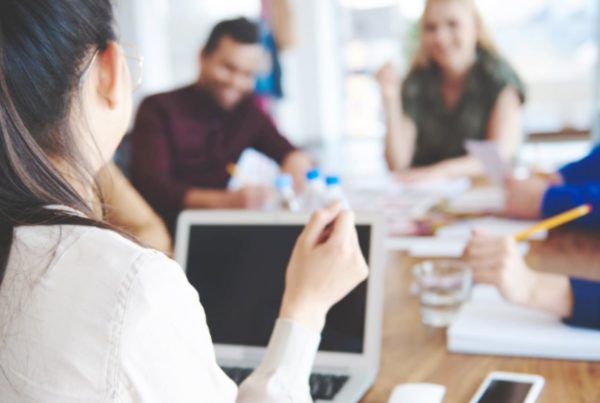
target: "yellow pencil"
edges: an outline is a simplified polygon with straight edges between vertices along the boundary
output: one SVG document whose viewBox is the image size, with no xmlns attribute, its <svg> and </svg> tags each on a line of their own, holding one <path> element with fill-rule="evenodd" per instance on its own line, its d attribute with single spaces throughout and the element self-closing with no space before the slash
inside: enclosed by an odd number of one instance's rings
<svg viewBox="0 0 600 403">
<path fill-rule="evenodd" d="M 557 215 L 542 221 L 514 235 L 514 239 L 518 241 L 522 241 L 534 234 L 540 231 L 546 230 L 550 230 L 557 227 L 582 217 L 588 214 L 592 211 L 592 205 L 586 204 Z"/>
</svg>

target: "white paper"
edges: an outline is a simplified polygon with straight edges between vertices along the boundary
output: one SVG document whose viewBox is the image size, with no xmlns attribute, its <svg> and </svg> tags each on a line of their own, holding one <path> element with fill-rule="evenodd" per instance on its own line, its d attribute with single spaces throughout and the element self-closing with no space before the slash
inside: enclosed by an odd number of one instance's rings
<svg viewBox="0 0 600 403">
<path fill-rule="evenodd" d="M 444 179 L 430 180 L 411 183 L 405 183 L 395 178 L 393 174 L 385 175 L 349 178 L 346 184 L 347 189 L 351 192 L 363 192 L 376 193 L 380 195 L 406 195 L 410 196 L 417 195 L 424 195 L 442 197 L 452 197 L 462 194 L 471 188 L 471 180 L 467 177 L 451 179 Z"/>
<path fill-rule="evenodd" d="M 272 187 L 279 172 L 279 167 L 275 162 L 264 155 L 253 149 L 247 149 L 241 154 L 239 161 L 231 161 L 231 163 L 236 163 L 236 171 L 234 176 L 230 178 L 227 188 L 231 190 L 236 190 L 246 186 L 256 186 L 260 185 L 268 187 Z"/>
<path fill-rule="evenodd" d="M 454 213 L 459 214 L 497 213 L 503 211 L 505 198 L 503 188 L 499 187 L 482 187 L 472 189 L 462 194 L 449 199 L 447 206 L 448 210 Z"/>
<path fill-rule="evenodd" d="M 490 141 L 467 140 L 465 143 L 465 147 L 469 154 L 481 162 L 487 177 L 495 183 L 498 184 L 502 184 L 508 177 L 511 171 L 509 163 L 502 158 L 498 144 L 496 142 Z"/>
<path fill-rule="evenodd" d="M 492 355 L 535 357 L 595 361 L 600 361 L 600 331 L 576 328 L 566 325 L 556 316 L 537 310 L 510 304 L 504 300 L 495 287 L 486 285 L 475 286 L 470 300 L 464 304 L 456 319 L 448 331 L 448 350 L 452 352 Z"/>
<path fill-rule="evenodd" d="M 441 257 L 456 258 L 461 258 L 469 239 L 468 237 L 425 236 L 408 236 L 406 237 L 390 237 L 386 239 L 385 248 L 390 251 L 401 251 L 409 253 L 412 257 L 433 258 Z M 520 253 L 524 256 L 529 252 L 530 246 L 529 242 L 520 242 L 518 245 Z"/>
<path fill-rule="evenodd" d="M 414 257 L 458 257 L 462 256 L 467 242 L 466 239 L 451 239 L 431 236 L 429 237 L 395 237 L 386 239 L 386 248 L 391 251 L 403 251 L 407 252 Z"/>
<path fill-rule="evenodd" d="M 473 229 L 478 229 L 494 235 L 505 236 L 511 236 L 525 230 L 538 223 L 537 221 L 528 221 L 494 217 L 483 217 L 474 219 L 464 220 L 442 227 L 436 231 L 436 236 L 450 238 L 470 238 Z M 547 231 L 541 231 L 532 235 L 527 239 L 536 240 L 543 240 L 547 238 Z"/>
<path fill-rule="evenodd" d="M 394 179 L 392 175 L 378 177 L 366 178 L 352 178 L 345 187 L 346 193 L 353 209 L 360 211 L 372 211 L 381 212 L 397 220 L 421 218 L 442 199 L 456 196 L 465 193 L 471 185 L 469 178 L 462 178 L 450 180 L 441 180 L 407 184 Z"/>
</svg>

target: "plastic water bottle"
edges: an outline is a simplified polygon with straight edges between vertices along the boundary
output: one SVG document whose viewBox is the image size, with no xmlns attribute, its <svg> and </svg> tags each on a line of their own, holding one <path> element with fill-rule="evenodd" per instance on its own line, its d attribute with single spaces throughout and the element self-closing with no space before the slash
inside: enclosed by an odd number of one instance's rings
<svg viewBox="0 0 600 403">
<path fill-rule="evenodd" d="M 331 175 L 326 177 L 326 189 L 324 195 L 324 200 L 325 206 L 329 206 L 337 202 L 341 203 L 343 208 L 350 208 L 350 204 L 347 198 L 341 185 L 341 181 L 339 176 Z"/>
<path fill-rule="evenodd" d="M 311 212 L 322 207 L 324 204 L 324 196 L 326 189 L 325 183 L 321 177 L 319 169 L 310 169 L 306 174 L 306 189 L 303 196 L 303 210 Z"/>
<path fill-rule="evenodd" d="M 276 177 L 275 185 L 277 192 L 277 208 L 281 210 L 296 212 L 300 210 L 300 206 L 295 194 L 293 186 L 293 179 L 291 175 L 287 174 L 281 174 Z"/>
</svg>

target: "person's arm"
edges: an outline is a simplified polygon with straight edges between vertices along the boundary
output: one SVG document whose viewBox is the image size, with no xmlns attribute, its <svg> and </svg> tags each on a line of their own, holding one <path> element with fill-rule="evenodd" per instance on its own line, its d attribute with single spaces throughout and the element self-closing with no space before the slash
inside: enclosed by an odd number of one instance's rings
<svg viewBox="0 0 600 403">
<path fill-rule="evenodd" d="M 254 373 L 241 385 L 238 393 L 234 384 L 222 371 L 217 364 L 205 316 L 197 293 L 187 281 L 183 270 L 174 262 L 159 254 L 145 254 L 136 261 L 135 277 L 125 279 L 124 292 L 128 302 L 123 308 L 123 325 L 119 330 L 121 341 L 116 349 L 122 364 L 119 373 L 124 376 L 121 392 L 139 400 L 174 402 L 311 402 L 308 384 L 308 378 L 320 340 L 319 336 L 328 310 L 367 276 L 368 270 L 359 246 L 351 212 L 340 212 L 339 205 L 315 213 L 296 243 L 286 274 L 286 282 L 281 309 L 264 358 Z"/>
<path fill-rule="evenodd" d="M 185 193 L 183 201 L 183 207 L 187 209 L 258 209 L 262 208 L 272 195 L 272 189 L 264 186 L 245 186 L 237 190 L 223 190 L 213 189 L 191 188 Z"/>
<path fill-rule="evenodd" d="M 204 312 L 197 292 L 188 282 L 182 269 L 174 262 L 158 255 L 147 255 L 135 262 L 139 267 L 129 291 L 122 331 L 122 341 L 119 349 L 123 366 L 122 371 L 127 380 L 127 387 L 122 387 L 123 393 L 129 393 L 138 401 L 187 402 L 309 402 L 308 378 L 320 340 L 319 331 L 308 328 L 300 323 L 283 319 L 277 320 L 264 358 L 259 368 L 238 389 L 231 379 L 222 371 L 217 362 Z"/>
<path fill-rule="evenodd" d="M 580 160 L 569 164 L 563 167 L 559 172 L 566 184 L 571 184 L 575 185 L 587 182 L 600 182 L 600 146 L 596 146 L 587 156 Z"/>
<path fill-rule="evenodd" d="M 600 282 L 573 278 L 569 278 L 572 295 L 572 310 L 569 316 L 565 319 L 565 323 L 574 326 L 600 329 Z"/>
<path fill-rule="evenodd" d="M 292 47 L 296 42 L 295 22 L 292 7 L 289 0 L 269 0 L 270 21 L 277 47 L 280 51 L 284 51 Z"/>
<path fill-rule="evenodd" d="M 521 99 L 517 90 L 509 86 L 503 89 L 498 96 L 489 118 L 487 128 L 486 139 L 497 143 L 503 157 L 508 161 L 512 158 L 521 142 L 523 136 L 522 121 Z"/>
<path fill-rule="evenodd" d="M 182 210 L 184 197 L 190 188 L 188 185 L 173 180 L 173 164 L 172 145 L 169 140 L 168 112 L 152 97 L 145 100 L 140 106 L 131 138 L 132 161 L 131 166 L 132 181 L 140 192 L 157 211 L 163 217 L 170 216 Z"/>
<path fill-rule="evenodd" d="M 517 218 L 532 219 L 542 216 L 549 217 L 585 203 L 591 203 L 594 208 L 593 213 L 575 223 L 584 227 L 597 227 L 600 223 L 600 212 L 597 211 L 600 206 L 600 147 L 597 147 L 589 154 L 585 158 L 567 165 L 558 172 L 551 174 L 544 178 L 536 175 L 526 179 L 509 179 L 505 186 L 505 211 L 506 215 Z M 598 185 L 592 183 L 598 181 Z"/>
<path fill-rule="evenodd" d="M 306 172 L 313 168 L 314 163 L 310 157 L 305 153 L 299 150 L 291 152 L 285 157 L 280 166 L 282 172 L 285 172 L 291 174 L 294 180 L 295 188 L 298 192 L 304 190 L 304 185 L 306 181 Z"/>
<path fill-rule="evenodd" d="M 563 275 L 533 271 L 528 267 L 520 253 L 517 243 L 510 237 L 502 237 L 483 233 L 475 231 L 465 250 L 464 257 L 472 269 L 476 282 L 495 285 L 508 302 L 543 310 L 564 318 L 570 317 L 573 312 L 573 294 L 568 277 Z"/>
<path fill-rule="evenodd" d="M 135 189 L 115 164 L 110 162 L 97 174 L 96 179 L 104 199 L 107 210 L 106 218 L 109 223 L 130 233 L 144 244 L 170 255 L 172 251 L 172 242 L 164 222 L 154 211 Z"/>
<path fill-rule="evenodd" d="M 472 268 L 476 282 L 491 284 L 496 286 L 502 294 L 509 302 L 546 311 L 562 318 L 565 323 L 574 326 L 600 329 L 600 282 L 571 278 L 564 275 L 534 271 L 527 266 L 515 241 L 511 237 L 506 238 L 475 232 L 465 250 L 464 257 Z"/>
<path fill-rule="evenodd" d="M 541 212 L 543 217 L 550 217 L 576 207 L 589 203 L 592 207 L 591 213 L 573 222 L 569 225 L 577 226 L 594 230 L 600 228 L 600 182 L 597 183 L 593 183 L 573 185 L 564 185 L 550 186 L 544 194 L 541 204 Z"/>
<path fill-rule="evenodd" d="M 400 81 L 397 76 L 392 65 L 388 62 L 377 72 L 376 79 L 378 81 L 382 94 L 382 99 L 386 123 L 384 156 L 387 164 L 390 171 L 399 171 L 410 167 L 415 150 L 417 131 L 416 125 L 403 111 Z"/>
<path fill-rule="evenodd" d="M 250 124 L 257 129 L 254 136 L 252 147 L 276 161 L 279 164 L 282 171 L 293 175 L 296 189 L 301 190 L 304 184 L 306 171 L 313 167 L 313 161 L 307 154 L 298 149 L 280 133 L 271 118 L 267 115 L 254 104 L 252 112 L 253 118 Z"/>
</svg>

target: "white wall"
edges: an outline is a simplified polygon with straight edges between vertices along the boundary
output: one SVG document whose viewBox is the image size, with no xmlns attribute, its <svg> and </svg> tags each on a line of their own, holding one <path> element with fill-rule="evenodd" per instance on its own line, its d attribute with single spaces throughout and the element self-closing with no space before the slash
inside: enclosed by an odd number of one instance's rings
<svg viewBox="0 0 600 403">
<path fill-rule="evenodd" d="M 141 88 L 136 92 L 135 97 L 137 102 L 147 94 L 162 91 L 172 86 L 173 79 L 172 68 L 172 58 L 166 57 L 170 49 L 168 30 L 170 11 L 170 0 L 122 0 L 117 3 L 116 13 L 121 41 L 136 45 L 144 59 L 143 82 Z"/>
<path fill-rule="evenodd" d="M 278 120 L 283 131 L 294 141 L 305 144 L 323 141 L 332 141 L 342 136 L 342 80 L 341 49 L 336 15 L 339 11 L 336 1 L 310 0 L 294 0 L 293 4 L 296 21 L 298 42 L 295 47 L 287 52 L 283 57 L 283 65 L 286 96 L 277 110 Z"/>
</svg>

